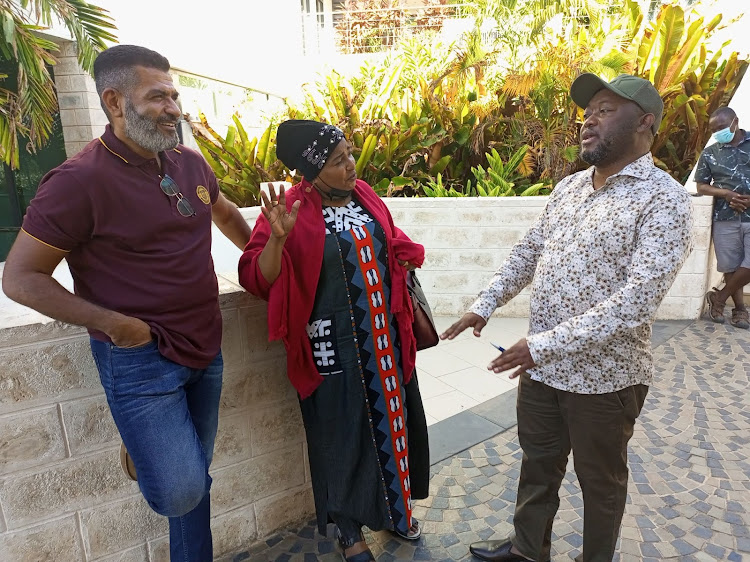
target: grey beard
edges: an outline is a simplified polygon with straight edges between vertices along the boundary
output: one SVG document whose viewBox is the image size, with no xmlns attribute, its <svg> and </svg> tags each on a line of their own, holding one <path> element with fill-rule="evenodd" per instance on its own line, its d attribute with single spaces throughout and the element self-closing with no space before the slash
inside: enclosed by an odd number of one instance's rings
<svg viewBox="0 0 750 562">
<path fill-rule="evenodd" d="M 124 122 L 125 134 L 134 142 L 147 151 L 155 153 L 173 149 L 179 144 L 179 138 L 176 131 L 172 134 L 165 134 L 158 129 L 158 125 L 159 121 L 150 119 L 140 114 L 130 102 L 126 100 L 124 110 Z"/>
</svg>

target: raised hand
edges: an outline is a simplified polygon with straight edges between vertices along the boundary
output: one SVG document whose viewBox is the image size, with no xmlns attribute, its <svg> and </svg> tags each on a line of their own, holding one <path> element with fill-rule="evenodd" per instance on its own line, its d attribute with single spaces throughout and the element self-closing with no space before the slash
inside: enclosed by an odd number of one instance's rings
<svg viewBox="0 0 750 562">
<path fill-rule="evenodd" d="M 273 184 L 269 184 L 270 199 L 264 192 L 260 192 L 264 204 L 261 208 L 261 211 L 270 224 L 271 228 L 272 236 L 278 239 L 285 239 L 292 230 L 296 222 L 301 200 L 296 201 L 289 212 L 287 212 L 284 187 L 281 185 L 278 198 Z"/>
<path fill-rule="evenodd" d="M 444 333 L 440 335 L 440 339 L 453 339 L 467 328 L 471 327 L 474 328 L 473 333 L 476 337 L 480 337 L 481 331 L 486 325 L 487 323 L 482 317 L 474 313 L 468 312 L 462 318 L 447 329 Z"/>
</svg>

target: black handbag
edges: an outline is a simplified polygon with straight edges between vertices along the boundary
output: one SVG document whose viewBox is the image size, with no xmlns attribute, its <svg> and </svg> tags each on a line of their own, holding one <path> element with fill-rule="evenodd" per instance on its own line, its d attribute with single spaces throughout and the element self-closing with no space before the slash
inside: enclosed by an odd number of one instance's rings
<svg viewBox="0 0 750 562">
<path fill-rule="evenodd" d="M 439 339 L 432 315 L 431 310 L 421 286 L 413 270 L 407 273 L 407 286 L 412 302 L 414 320 L 413 321 L 413 331 L 416 341 L 417 350 L 422 350 L 438 345 Z"/>
</svg>

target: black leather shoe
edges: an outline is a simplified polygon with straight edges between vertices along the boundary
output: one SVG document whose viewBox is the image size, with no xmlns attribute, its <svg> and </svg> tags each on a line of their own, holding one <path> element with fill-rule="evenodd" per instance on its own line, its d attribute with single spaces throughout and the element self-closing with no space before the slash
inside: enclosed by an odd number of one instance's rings
<svg viewBox="0 0 750 562">
<path fill-rule="evenodd" d="M 529 560 L 523 556 L 517 555 L 511 552 L 512 544 L 510 540 L 499 541 L 499 540 L 493 541 L 484 541 L 471 544 L 469 549 L 472 555 L 482 560 L 493 562 L 525 562 Z"/>
</svg>

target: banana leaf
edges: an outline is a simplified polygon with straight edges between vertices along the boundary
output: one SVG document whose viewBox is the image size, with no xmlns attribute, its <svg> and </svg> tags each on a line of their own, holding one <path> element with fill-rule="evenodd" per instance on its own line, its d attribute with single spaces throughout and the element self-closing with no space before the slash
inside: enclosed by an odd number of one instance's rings
<svg viewBox="0 0 750 562">
<path fill-rule="evenodd" d="M 229 126 L 228 128 L 226 137 L 222 143 L 225 149 L 230 147 L 234 149 L 235 140 L 237 135 L 237 131 L 233 126 Z M 239 154 L 236 155 L 239 157 Z"/>
<path fill-rule="evenodd" d="M 196 143 L 200 151 L 213 171 L 216 176 L 223 174 L 225 170 L 210 148 L 209 149 L 210 142 L 202 138 L 196 137 Z"/>
<path fill-rule="evenodd" d="M 249 141 L 245 154 L 244 165 L 247 166 L 254 166 L 256 159 L 256 148 L 258 144 L 258 140 L 255 136 L 253 139 Z"/>
<path fill-rule="evenodd" d="M 527 188 L 518 195 L 521 196 L 532 196 L 539 195 L 540 191 L 545 188 L 545 184 L 541 183 L 537 183 Z"/>
<path fill-rule="evenodd" d="M 364 169 L 368 164 L 376 147 L 378 134 L 370 134 L 365 140 L 362 151 L 357 161 L 355 168 L 358 177 L 362 177 Z"/>
<path fill-rule="evenodd" d="M 239 119 L 236 113 L 232 115 L 233 124 L 236 128 L 239 135 L 243 151 L 246 154 L 253 151 L 250 147 L 250 143 L 248 135 L 242 124 Z"/>
<path fill-rule="evenodd" d="M 506 165 L 506 169 L 509 174 L 515 172 L 523 160 L 528 149 L 528 145 L 524 145 L 517 151 L 511 156 Z"/>
<path fill-rule="evenodd" d="M 684 13 L 681 7 L 673 5 L 671 6 L 666 6 L 665 15 L 659 36 L 660 46 L 659 60 L 656 64 L 656 71 L 653 77 L 653 83 L 657 86 L 657 90 L 663 83 L 663 79 L 667 72 L 670 62 L 674 59 L 680 44 L 684 31 Z"/>
<path fill-rule="evenodd" d="M 429 169 L 429 175 L 432 176 L 443 172 L 450 162 L 452 157 L 449 154 L 443 157 Z"/>
<path fill-rule="evenodd" d="M 271 132 L 271 126 L 269 126 L 264 132 L 259 141 L 257 148 L 256 159 L 255 163 L 265 165 L 266 160 L 269 152 L 269 148 Z"/>
</svg>

